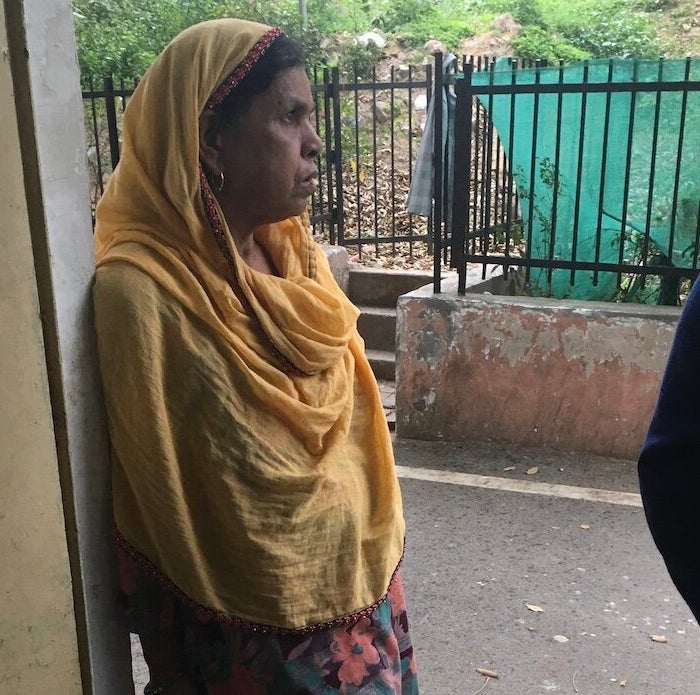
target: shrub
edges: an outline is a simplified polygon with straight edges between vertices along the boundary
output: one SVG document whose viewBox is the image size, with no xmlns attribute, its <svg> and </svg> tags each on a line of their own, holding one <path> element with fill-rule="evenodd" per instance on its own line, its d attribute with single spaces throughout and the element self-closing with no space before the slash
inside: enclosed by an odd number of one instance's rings
<svg viewBox="0 0 700 695">
<path fill-rule="evenodd" d="M 542 11 L 537 0 L 483 0 L 483 2 L 479 3 L 482 10 L 497 14 L 510 13 L 518 23 L 524 26 L 530 25 L 544 27 L 547 25 Z"/>
<path fill-rule="evenodd" d="M 534 60 L 546 60 L 548 64 L 556 64 L 561 60 L 567 63 L 585 59 L 591 57 L 589 53 L 584 50 L 573 45 L 555 34 L 536 26 L 526 27 L 511 41 L 515 54 L 519 57 Z"/>
<path fill-rule="evenodd" d="M 400 28 L 397 33 L 407 46 L 415 48 L 421 47 L 430 39 L 438 39 L 450 49 L 456 51 L 463 39 L 473 36 L 476 32 L 470 20 L 433 13 L 433 14 L 413 21 Z"/>
<path fill-rule="evenodd" d="M 630 13 L 627 4 L 611 3 L 586 8 L 580 15 L 576 23 L 560 27 L 560 32 L 570 43 L 587 52 L 593 57 L 598 58 L 618 57 L 625 58 L 654 58 L 660 55 L 661 47 L 649 19 L 639 14 Z"/>
<path fill-rule="evenodd" d="M 386 32 L 393 32 L 419 18 L 426 19 L 436 12 L 435 4 L 430 0 L 378 0 L 372 3 L 374 10 L 371 19 L 372 24 Z"/>
</svg>

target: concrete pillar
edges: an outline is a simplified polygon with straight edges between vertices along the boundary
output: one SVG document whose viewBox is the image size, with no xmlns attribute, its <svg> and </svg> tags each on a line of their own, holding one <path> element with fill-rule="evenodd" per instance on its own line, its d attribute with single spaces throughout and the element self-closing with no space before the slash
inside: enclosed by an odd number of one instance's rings
<svg viewBox="0 0 700 695">
<path fill-rule="evenodd" d="M 123 695 L 132 692 L 128 638 L 117 617 L 111 531 L 108 443 L 98 376 L 91 315 L 93 259 L 82 110 L 70 0 L 2 0 L 0 23 L 0 158 L 4 175 L 0 179 L 0 244 L 5 269 L 0 276 L 0 478 L 0 585 L 3 589 L 0 610 L 0 693 L 86 693 Z"/>
</svg>

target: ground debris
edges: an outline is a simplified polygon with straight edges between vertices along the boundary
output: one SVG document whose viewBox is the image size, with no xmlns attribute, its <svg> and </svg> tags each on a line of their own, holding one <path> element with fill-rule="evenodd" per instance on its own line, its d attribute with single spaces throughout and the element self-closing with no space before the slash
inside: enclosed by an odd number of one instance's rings
<svg viewBox="0 0 700 695">
<path fill-rule="evenodd" d="M 527 602 L 526 607 L 527 609 L 533 612 L 540 613 L 540 612 L 544 612 L 544 609 L 537 605 L 528 603 Z"/>
</svg>

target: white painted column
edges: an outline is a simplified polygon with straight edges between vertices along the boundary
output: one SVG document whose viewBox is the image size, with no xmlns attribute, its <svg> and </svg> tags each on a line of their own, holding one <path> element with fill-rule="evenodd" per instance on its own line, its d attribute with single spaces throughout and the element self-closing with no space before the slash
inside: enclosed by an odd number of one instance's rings
<svg viewBox="0 0 700 695">
<path fill-rule="evenodd" d="M 69 553 L 83 693 L 94 695 L 123 695 L 133 692 L 128 636 L 117 618 L 116 581 L 111 535 L 112 522 L 108 445 L 93 334 L 91 290 L 94 267 L 82 106 L 75 46 L 72 12 L 70 0 L 4 0 L 12 84 L 0 96 L 0 102 L 14 97 L 22 159 L 23 176 L 44 347 L 57 460 L 65 519 L 65 533 Z"/>
</svg>

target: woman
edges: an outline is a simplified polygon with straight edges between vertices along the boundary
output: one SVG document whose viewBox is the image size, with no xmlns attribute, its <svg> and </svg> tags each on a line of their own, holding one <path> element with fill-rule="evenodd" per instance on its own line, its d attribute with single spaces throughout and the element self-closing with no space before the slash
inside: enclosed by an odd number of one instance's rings
<svg viewBox="0 0 700 695">
<path fill-rule="evenodd" d="M 315 161 L 321 143 L 311 123 L 312 95 L 298 46 L 277 29 L 239 20 L 218 20 L 191 27 L 173 40 L 145 75 L 126 109 L 122 158 L 97 209 L 95 302 L 99 352 L 113 449 L 114 506 L 122 587 L 133 629 L 140 635 L 151 678 L 145 693 L 187 694 L 418 693 L 398 566 L 403 553 L 404 521 L 388 432 L 376 385 L 356 329 L 357 313 L 332 278 L 325 256 L 310 237 L 305 210 L 316 183 Z"/>
</svg>

